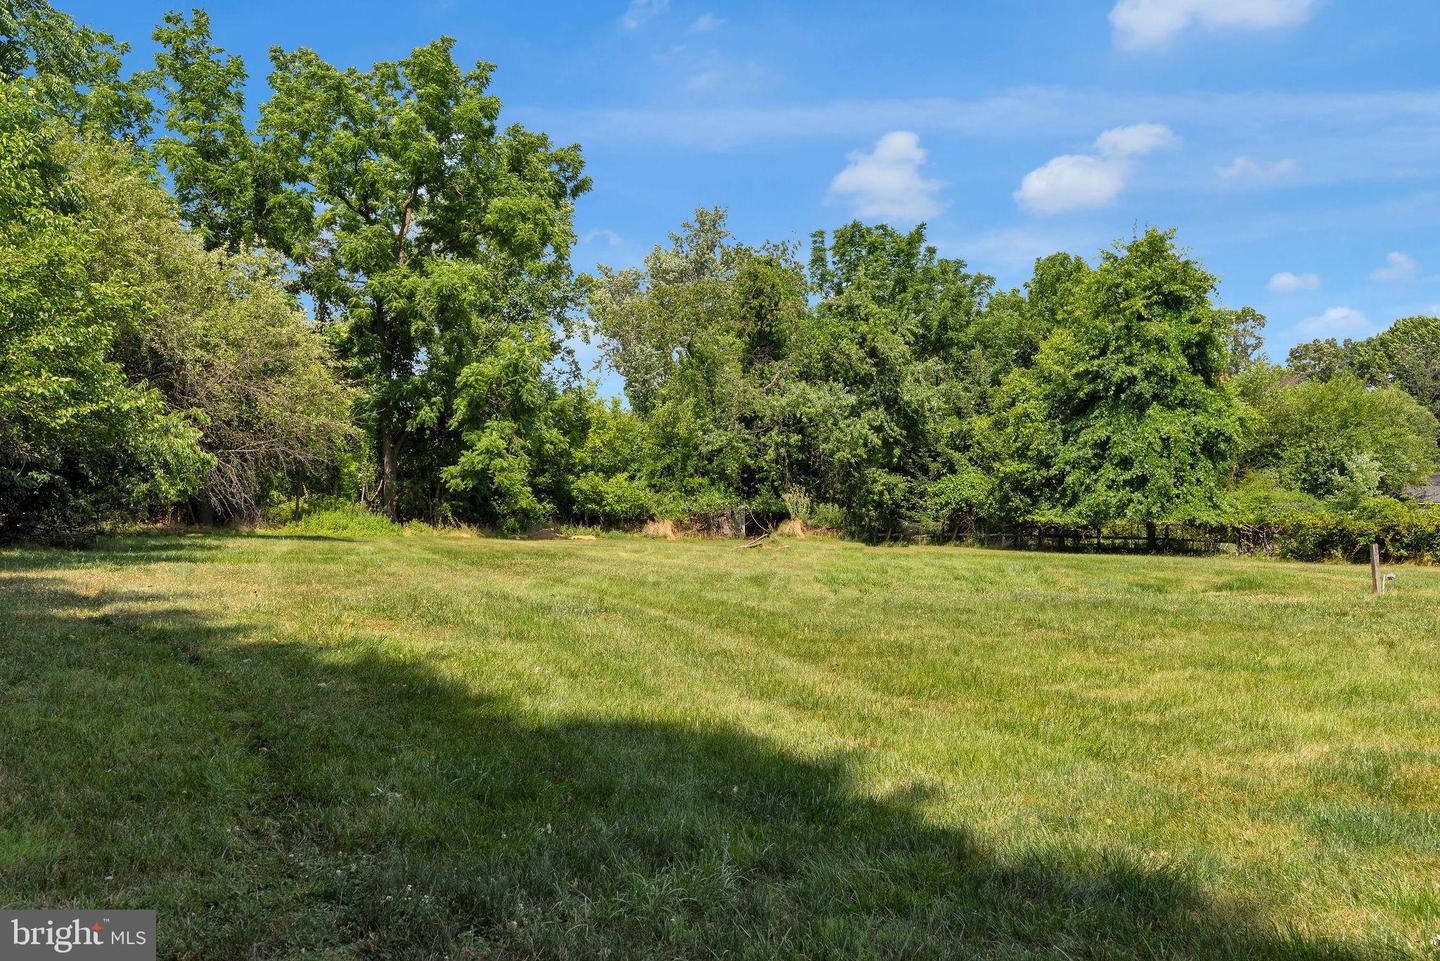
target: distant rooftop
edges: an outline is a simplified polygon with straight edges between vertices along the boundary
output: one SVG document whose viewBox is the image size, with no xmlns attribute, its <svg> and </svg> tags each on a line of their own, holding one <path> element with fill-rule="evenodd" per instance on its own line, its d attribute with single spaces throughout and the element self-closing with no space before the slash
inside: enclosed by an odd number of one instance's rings
<svg viewBox="0 0 1440 961">
<path fill-rule="evenodd" d="M 1440 475 L 1433 475 L 1425 484 L 1413 487 L 1406 488 L 1405 493 L 1423 503 L 1432 504 L 1440 504 Z"/>
</svg>

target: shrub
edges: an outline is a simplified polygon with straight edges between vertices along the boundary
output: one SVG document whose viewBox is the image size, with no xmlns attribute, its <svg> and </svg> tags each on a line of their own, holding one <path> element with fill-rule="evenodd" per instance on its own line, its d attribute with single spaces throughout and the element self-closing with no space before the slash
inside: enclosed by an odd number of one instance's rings
<svg viewBox="0 0 1440 961">
<path fill-rule="evenodd" d="M 1360 561 L 1367 558 L 1370 543 L 1379 544 L 1382 556 L 1388 560 L 1427 563 L 1440 563 L 1440 510 L 1386 497 L 1372 497 L 1361 501 L 1352 511 L 1344 513 L 1332 510 L 1292 511 L 1274 525 L 1272 535 L 1276 553 L 1283 557 L 1301 560 L 1339 560 Z"/>
<path fill-rule="evenodd" d="M 360 503 L 326 506 L 305 514 L 297 521 L 292 521 L 283 525 L 280 530 L 321 535 L 371 537 L 398 534 L 404 530 L 403 526 L 394 523 L 384 516 L 373 512 Z"/>
<path fill-rule="evenodd" d="M 930 485 L 927 493 L 926 510 L 929 517 L 941 530 L 953 533 L 974 533 L 980 519 L 987 514 L 994 496 L 994 481 L 990 475 L 972 468 L 968 468 L 941 478 Z"/>
<path fill-rule="evenodd" d="M 602 525 L 637 524 L 650 519 L 654 511 L 654 494 L 644 482 L 635 480 L 623 472 L 609 477 L 587 472 L 573 482 L 571 492 L 575 513 L 587 521 Z"/>
</svg>

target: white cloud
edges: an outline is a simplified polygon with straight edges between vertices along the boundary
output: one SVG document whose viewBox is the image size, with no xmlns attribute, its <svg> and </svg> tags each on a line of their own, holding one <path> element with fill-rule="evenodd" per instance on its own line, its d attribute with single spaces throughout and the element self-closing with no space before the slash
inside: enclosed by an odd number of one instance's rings
<svg viewBox="0 0 1440 961">
<path fill-rule="evenodd" d="M 1096 154 L 1059 155 L 1025 176 L 1013 196 L 1019 204 L 1034 213 L 1047 215 L 1108 205 L 1124 190 L 1133 171 L 1134 159 L 1157 150 L 1177 145 L 1180 139 L 1166 126 L 1150 122 L 1106 130 L 1095 141 Z"/>
<path fill-rule="evenodd" d="M 635 30 L 644 23 L 664 12 L 669 7 L 669 0 L 631 0 L 620 21 L 622 27 L 627 30 Z"/>
<path fill-rule="evenodd" d="M 763 90 L 775 82 L 776 73 L 752 61 L 736 61 L 717 51 L 701 51 L 683 44 L 675 44 L 651 54 L 652 61 L 666 69 L 666 84 L 671 89 L 681 89 L 698 94 L 722 94 L 728 97 Z"/>
<path fill-rule="evenodd" d="M 1267 163 L 1255 160 L 1247 156 L 1237 156 L 1227 165 L 1216 168 L 1217 174 L 1223 179 L 1233 181 L 1266 181 L 1280 179 L 1296 172 L 1298 165 L 1293 159 L 1282 159 Z"/>
<path fill-rule="evenodd" d="M 723 93 L 731 95 L 741 92 L 760 90 L 773 81 L 774 73 L 753 62 L 734 62 L 717 55 L 711 55 L 695 61 L 691 66 L 692 71 L 683 81 L 685 89 L 697 93 Z"/>
<path fill-rule="evenodd" d="M 1328 308 L 1323 314 L 1305 319 L 1298 324 L 1295 329 L 1296 333 L 1304 337 L 1354 337 L 1365 336 L 1373 332 L 1374 328 L 1368 318 L 1362 311 L 1343 306 Z"/>
<path fill-rule="evenodd" d="M 689 32 L 694 33 L 706 33 L 717 29 L 725 24 L 726 20 L 711 13 L 706 12 L 692 22 L 689 28 Z"/>
<path fill-rule="evenodd" d="M 1409 280 L 1416 278 L 1419 272 L 1419 264 L 1414 258 L 1407 254 L 1397 251 L 1386 254 L 1387 266 L 1376 269 L 1369 274 L 1369 278 L 1374 281 L 1385 282 L 1397 282 Z"/>
<path fill-rule="evenodd" d="M 1096 148 L 1103 154 L 1113 157 L 1126 157 L 1141 156 L 1159 149 L 1176 146 L 1180 139 L 1165 125 L 1153 123 L 1141 123 L 1133 125 L 1105 130 L 1095 141 Z"/>
<path fill-rule="evenodd" d="M 831 195 L 849 197 L 858 216 L 916 222 L 933 216 L 942 209 L 938 196 L 942 183 L 922 176 L 921 169 L 929 155 L 920 145 L 918 134 L 908 131 L 894 131 L 881 136 L 871 152 L 857 151 L 848 154 L 850 164 L 832 179 L 829 190 Z"/>
<path fill-rule="evenodd" d="M 602 241 L 612 249 L 623 245 L 623 240 L 617 232 L 608 228 L 596 228 L 585 233 L 579 240 L 578 245 L 586 245 L 596 241 Z"/>
<path fill-rule="evenodd" d="M 1316 274 L 1312 273 L 1298 274 L 1287 271 L 1274 274 L 1267 283 L 1267 289 L 1272 292 L 1281 293 L 1318 289 L 1321 284 L 1321 278 Z"/>
<path fill-rule="evenodd" d="M 1118 0 L 1108 15 L 1120 47 L 1137 50 L 1163 47 L 1192 25 L 1218 30 L 1224 28 L 1271 29 L 1295 25 L 1305 21 L 1315 6 L 1315 0 Z"/>
<path fill-rule="evenodd" d="M 1049 215 L 1073 210 L 1105 206 L 1113 201 L 1125 187 L 1128 172 L 1125 165 L 1109 160 L 1086 155 L 1063 155 L 1054 158 L 1024 177 L 1014 197 L 1019 204 L 1034 213 Z"/>
</svg>

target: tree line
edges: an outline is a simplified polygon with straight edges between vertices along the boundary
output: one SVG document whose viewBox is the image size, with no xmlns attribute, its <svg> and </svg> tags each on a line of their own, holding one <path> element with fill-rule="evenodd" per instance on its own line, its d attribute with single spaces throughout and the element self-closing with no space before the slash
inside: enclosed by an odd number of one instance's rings
<svg viewBox="0 0 1440 961">
<path fill-rule="evenodd" d="M 488 62 L 461 67 L 446 37 L 370 69 L 332 66 L 311 50 L 271 50 L 266 99 L 250 110 L 246 64 L 215 44 L 203 10 L 163 18 L 152 67 L 124 75 L 125 45 L 36 0 L 0 0 L 0 532 L 25 534 L 80 529 L 118 520 L 180 514 L 196 521 L 250 520 L 326 502 L 365 503 L 389 517 L 519 530 L 553 521 L 621 526 L 668 518 L 740 532 L 792 518 L 870 539 L 1002 529 L 1255 528 L 1300 515 L 1355 517 L 1400 507 L 1405 489 L 1437 470 L 1440 319 L 1409 317 L 1368 341 L 1301 344 L 1280 367 L 1260 354 L 1263 315 L 1219 304 L 1216 279 L 1163 229 L 1141 232 L 1088 260 L 1065 252 L 1039 259 L 1023 288 L 1008 290 L 927 244 L 925 230 L 851 223 L 797 245 L 740 243 L 728 233 L 723 209 L 700 209 L 636 268 L 574 273 L 574 206 L 590 187 L 580 149 L 502 119 Z M 624 381 L 624 402 L 601 396 L 574 356 L 576 338 L 589 338 Z"/>
</svg>

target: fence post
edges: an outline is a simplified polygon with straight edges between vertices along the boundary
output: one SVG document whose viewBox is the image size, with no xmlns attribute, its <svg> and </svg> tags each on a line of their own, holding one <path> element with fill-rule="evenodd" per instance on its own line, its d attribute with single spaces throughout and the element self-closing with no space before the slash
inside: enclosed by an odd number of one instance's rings
<svg viewBox="0 0 1440 961">
<path fill-rule="evenodd" d="M 1384 582 L 1380 570 L 1380 561 L 1379 546 L 1377 542 L 1370 545 L 1370 556 L 1372 579 L 1372 587 L 1373 593 L 1378 595 L 1384 593 Z"/>
</svg>

